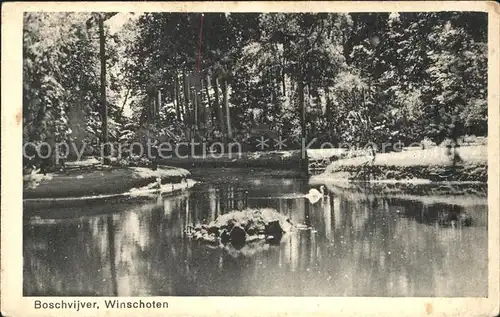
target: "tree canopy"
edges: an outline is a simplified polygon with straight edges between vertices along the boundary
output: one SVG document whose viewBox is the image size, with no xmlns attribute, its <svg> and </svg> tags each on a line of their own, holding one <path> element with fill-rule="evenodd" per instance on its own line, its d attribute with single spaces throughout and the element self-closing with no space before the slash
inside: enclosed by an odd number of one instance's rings
<svg viewBox="0 0 500 317">
<path fill-rule="evenodd" d="M 207 13 L 146 13 L 128 21 L 116 32 L 111 32 L 109 24 L 105 25 L 106 46 L 108 122 L 111 141 L 133 141 L 145 134 L 161 140 L 239 141 L 249 150 L 255 150 L 253 139 L 261 135 L 292 140 L 300 137 L 315 138 L 335 144 L 350 142 L 417 142 L 426 137 L 438 143 L 447 138 L 455 139 L 466 134 L 483 135 L 487 134 L 487 14 L 472 12 L 431 12 L 427 13 Z M 24 139 L 31 142 L 99 139 L 101 133 L 99 40 L 97 30 L 90 23 L 92 13 L 26 13 L 24 19 Z M 300 143 L 289 144 L 289 148 L 298 147 Z"/>
</svg>

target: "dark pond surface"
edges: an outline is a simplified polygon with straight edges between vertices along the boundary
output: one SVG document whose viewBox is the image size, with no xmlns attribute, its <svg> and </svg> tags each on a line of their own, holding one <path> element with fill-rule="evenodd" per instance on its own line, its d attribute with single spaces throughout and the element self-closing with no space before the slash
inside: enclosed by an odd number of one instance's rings
<svg viewBox="0 0 500 317">
<path fill-rule="evenodd" d="M 311 187 L 306 180 L 270 171 L 219 170 L 193 170 L 194 178 L 204 181 L 185 194 L 156 200 L 102 201 L 84 206 L 25 210 L 24 231 L 24 295 L 43 295 L 137 296 L 200 295 L 225 296 L 243 295 L 312 296 L 487 296 L 487 199 L 469 193 L 456 197 L 447 196 L 389 195 L 331 189 L 325 198 L 314 204 L 302 197 Z M 185 227 L 214 220 L 218 215 L 247 206 L 253 208 L 273 208 L 286 215 L 295 223 L 310 225 L 314 230 L 298 230 L 284 235 L 279 245 L 262 244 L 257 248 L 246 247 L 239 251 L 211 247 L 185 238 Z M 62 218 L 72 208 L 95 215 L 82 217 Z"/>
</svg>

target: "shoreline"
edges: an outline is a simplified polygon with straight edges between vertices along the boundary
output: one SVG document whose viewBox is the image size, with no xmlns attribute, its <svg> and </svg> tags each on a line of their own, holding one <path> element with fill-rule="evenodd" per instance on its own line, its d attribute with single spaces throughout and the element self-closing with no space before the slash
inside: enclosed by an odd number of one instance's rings
<svg viewBox="0 0 500 317">
<path fill-rule="evenodd" d="M 157 185 L 159 180 L 163 186 L 169 184 L 172 186 L 184 182 L 187 184 L 187 180 L 192 174 L 188 171 L 181 168 L 166 166 L 159 166 L 157 170 L 153 170 L 143 167 L 122 167 L 98 166 L 87 169 L 79 169 L 62 172 L 42 174 L 25 175 L 23 178 L 23 201 L 36 200 L 81 200 L 85 198 L 91 199 L 106 198 L 131 195 L 135 189 Z"/>
<path fill-rule="evenodd" d="M 23 201 L 88 200 L 141 195 L 141 189 L 147 195 L 160 180 L 163 188 L 155 191 L 166 193 L 182 191 L 184 186 L 178 184 L 187 184 L 187 179 L 207 173 L 212 178 L 224 173 L 237 171 L 238 177 L 244 177 L 244 173 L 238 171 L 250 168 L 253 173 L 262 170 L 276 170 L 278 175 L 289 177 L 298 177 L 304 174 L 296 151 L 274 151 L 272 152 L 256 152 L 242 153 L 240 159 L 231 160 L 224 158 L 219 161 L 213 158 L 196 162 L 191 159 L 181 162 L 173 161 L 166 165 L 161 165 L 155 170 L 145 167 L 116 167 L 100 165 L 88 167 L 83 166 L 60 172 L 50 173 L 46 175 L 36 174 L 25 175 L 23 185 Z M 384 185 L 467 184 L 487 184 L 487 146 L 458 147 L 457 152 L 459 159 L 458 163 L 447 155 L 444 148 L 377 154 L 373 160 L 364 156 L 341 159 L 331 162 L 323 173 L 309 177 L 309 185 L 350 183 L 357 184 L 364 183 Z M 174 165 L 192 166 L 192 172 L 180 167 Z"/>
<path fill-rule="evenodd" d="M 362 156 L 337 160 L 329 164 L 323 173 L 311 177 L 310 182 L 314 184 L 335 182 L 360 183 L 394 183 L 417 184 L 435 184 L 452 182 L 457 183 L 487 183 L 488 175 L 487 146 L 457 147 L 455 156 L 449 154 L 446 148 L 438 147 L 425 150 L 419 150 L 377 154 L 375 157 Z"/>
</svg>

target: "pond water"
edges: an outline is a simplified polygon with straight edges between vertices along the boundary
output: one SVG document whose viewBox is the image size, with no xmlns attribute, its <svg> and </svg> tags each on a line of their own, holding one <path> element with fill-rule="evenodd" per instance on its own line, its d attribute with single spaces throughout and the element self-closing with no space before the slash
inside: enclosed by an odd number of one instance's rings
<svg viewBox="0 0 500 317">
<path fill-rule="evenodd" d="M 364 191 L 337 190 L 330 185 L 327 197 L 314 204 L 302 197 L 311 188 L 306 179 L 264 170 L 217 170 L 193 170 L 193 177 L 202 181 L 188 192 L 179 196 L 148 200 L 132 199 L 125 201 L 104 200 L 77 207 L 26 208 L 24 223 L 24 296 L 74 296 L 78 295 L 101 296 L 189 296 L 194 295 L 233 296 L 237 295 L 320 296 L 487 296 L 487 199 L 465 192 L 459 197 L 404 194 L 391 196 Z M 310 226 L 313 230 L 296 230 L 284 235 L 279 245 L 262 244 L 255 248 L 245 248 L 239 251 L 210 247 L 200 242 L 188 240 L 184 232 L 187 226 L 211 221 L 221 214 L 246 207 L 255 208 L 273 208 L 286 215 L 295 223 Z M 88 216 L 69 218 L 65 216 L 79 212 Z"/>
</svg>

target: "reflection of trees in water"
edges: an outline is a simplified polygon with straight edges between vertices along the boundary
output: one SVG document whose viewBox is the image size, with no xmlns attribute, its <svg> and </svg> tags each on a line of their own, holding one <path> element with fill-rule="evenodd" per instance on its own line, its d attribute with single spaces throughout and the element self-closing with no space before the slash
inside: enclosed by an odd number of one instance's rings
<svg viewBox="0 0 500 317">
<path fill-rule="evenodd" d="M 450 226 L 459 228 L 473 225 L 474 226 L 482 226 L 487 223 L 487 206 L 474 206 L 474 212 L 470 213 L 466 211 L 467 207 L 453 204 L 437 203 L 425 203 L 414 201 L 410 201 L 402 199 L 392 198 L 390 200 L 394 206 L 393 210 L 400 214 L 413 219 L 420 223 L 431 225 L 436 225 L 442 227 L 446 227 Z"/>
<path fill-rule="evenodd" d="M 144 260 L 151 256 L 150 251 L 150 245 L 160 242 L 158 237 L 159 227 L 159 223 L 153 221 L 154 214 L 156 213 L 158 208 L 153 208 L 152 213 L 129 212 L 119 215 L 114 222 L 115 231 L 114 242 L 116 246 L 117 259 L 115 261 L 117 269 L 117 285 L 119 294 L 125 296 L 132 296 L 142 289 L 148 289 L 149 287 L 147 279 L 141 277 L 147 274 L 148 269 Z"/>
<path fill-rule="evenodd" d="M 183 229 L 176 224 L 182 223 L 181 215 L 185 214 L 182 209 L 188 200 L 184 197 L 179 199 L 167 198 L 162 205 L 134 209 L 127 212 L 106 216 L 99 216 L 51 225 L 41 225 L 25 230 L 25 259 L 24 270 L 25 294 L 30 295 L 116 295 L 148 295 L 154 289 L 158 289 L 168 295 L 174 292 L 168 288 L 173 284 L 170 278 L 175 275 L 176 269 L 171 266 L 164 266 L 164 260 L 180 259 L 183 255 L 182 245 L 172 243 L 172 240 L 182 241 L 181 236 Z"/>
<path fill-rule="evenodd" d="M 120 296 L 133 295 L 148 295 L 152 294 L 159 295 L 168 295 L 185 293 L 196 283 L 195 279 L 189 278 L 197 274 L 197 262 L 198 257 L 190 242 L 183 239 L 184 230 L 188 224 L 191 224 L 206 216 L 203 212 L 199 210 L 199 205 L 194 204 L 188 197 L 174 197 L 166 199 L 162 205 L 154 208 L 149 212 L 139 213 L 131 212 L 121 216 L 115 221 L 116 231 L 115 239 L 117 247 L 120 251 L 117 255 L 117 262 L 120 266 L 117 270 L 118 280 L 118 292 Z"/>
<path fill-rule="evenodd" d="M 416 225 L 414 220 L 399 217 L 387 199 L 373 197 L 363 201 L 350 201 L 344 198 L 331 196 L 325 199 L 325 203 L 314 205 L 309 213 L 312 226 L 318 230 L 317 236 L 308 232 L 292 236 L 283 252 L 292 269 L 305 270 L 317 270 L 319 278 L 315 279 L 317 290 L 311 292 L 318 293 L 321 288 L 328 294 L 343 295 L 397 295 L 401 296 L 446 295 L 459 295 L 463 292 L 474 293 L 481 289 L 478 283 L 476 288 L 468 290 L 463 283 L 458 289 L 452 289 L 442 286 L 452 283 L 461 278 L 454 274 L 455 266 L 461 265 L 460 270 L 464 269 L 463 262 L 458 262 L 447 255 L 452 250 L 458 250 L 451 245 L 438 243 L 442 240 L 441 232 L 433 227 Z M 453 281 L 445 281 L 443 276 L 454 277 Z M 306 255 L 302 250 L 317 250 Z M 300 285 L 311 284 L 303 280 Z M 445 207 L 454 210 L 451 206 Z M 472 239 L 465 243 L 471 243 Z"/>
<path fill-rule="evenodd" d="M 118 289 L 116 277 L 116 266 L 115 262 L 116 256 L 115 245 L 114 236 L 115 238 L 113 219 L 112 215 L 107 215 L 107 227 L 109 251 L 110 273 L 111 285 L 112 291 L 112 295 L 117 296 L 118 294 Z"/>
<path fill-rule="evenodd" d="M 432 295 L 434 286 L 433 273 L 442 258 L 442 249 L 431 246 L 436 236 L 432 231 L 420 232 L 417 239 L 409 236 L 410 231 L 418 228 L 407 221 L 400 221 L 395 214 L 391 212 L 387 201 L 382 198 L 371 198 L 363 204 L 351 204 L 351 208 L 345 210 L 353 216 L 347 218 L 352 218 L 363 209 L 365 217 L 363 228 L 352 221 L 343 228 L 342 236 L 351 240 L 348 249 L 341 243 L 336 245 L 339 253 L 349 258 L 348 262 L 353 263 L 356 268 L 357 280 L 355 293 L 368 295 L 373 294 L 376 289 L 379 295 L 417 295 L 415 293 Z M 409 254 L 418 255 L 418 258 L 410 258 Z"/>
<path fill-rule="evenodd" d="M 105 239 L 107 230 L 105 217 L 94 217 L 86 220 L 67 221 L 53 225 L 44 225 L 26 226 L 24 230 L 24 252 L 23 256 L 24 266 L 23 282 L 24 294 L 28 296 L 49 294 L 69 296 L 74 295 L 87 295 L 96 296 L 110 294 L 111 286 L 107 284 L 106 280 L 109 276 L 109 264 L 108 247 Z"/>
<path fill-rule="evenodd" d="M 286 215 L 295 223 L 312 225 L 314 231 L 306 230 L 285 234 L 279 246 L 269 246 L 263 251 L 251 256 L 235 256 L 221 249 L 211 249 L 205 245 L 184 238 L 184 230 L 189 225 L 210 221 L 245 201 L 242 189 L 236 186 L 209 187 L 186 196 L 166 198 L 160 203 L 132 209 L 112 216 L 94 217 L 56 225 L 37 226 L 25 231 L 25 288 L 27 294 L 114 295 L 202 295 L 372 295 L 417 296 L 426 295 L 457 296 L 482 294 L 487 276 L 486 264 L 487 232 L 483 227 L 473 227 L 456 230 L 421 223 L 417 214 L 428 207 L 414 202 L 369 196 L 360 199 L 331 195 L 313 205 L 301 198 L 252 199 L 248 202 L 254 208 L 260 205 L 273 208 Z M 249 197 L 263 197 L 263 192 L 249 190 Z M 453 211 L 454 207 L 443 204 L 440 209 Z M 471 278 L 462 278 L 473 274 L 478 282 L 471 282 Z M 396 210 L 404 210 L 404 217 Z M 267 190 L 266 195 L 277 195 Z"/>
</svg>

